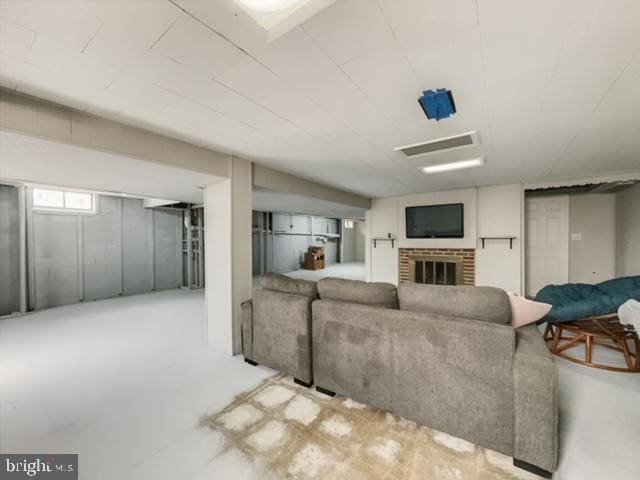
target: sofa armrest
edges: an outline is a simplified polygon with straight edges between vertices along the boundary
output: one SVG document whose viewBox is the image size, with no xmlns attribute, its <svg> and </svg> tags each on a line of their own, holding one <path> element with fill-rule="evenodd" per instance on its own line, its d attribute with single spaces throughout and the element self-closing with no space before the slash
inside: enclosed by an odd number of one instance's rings
<svg viewBox="0 0 640 480">
<path fill-rule="evenodd" d="M 308 384 L 313 381 L 311 357 L 311 305 L 313 301 L 312 297 L 260 289 L 255 291 L 253 295 L 252 336 L 252 360 L 256 362 L 292 376 L 298 380 Z"/>
<path fill-rule="evenodd" d="M 241 336 L 242 334 L 242 351 L 243 355 L 246 359 L 253 360 L 253 305 L 252 298 L 241 303 L 242 317 Z"/>
<path fill-rule="evenodd" d="M 536 325 L 530 325 L 516 330 L 516 348 L 513 371 L 514 380 L 515 422 L 514 458 L 521 460 L 551 472 L 555 470 L 557 462 L 558 440 L 558 390 L 556 365 Z"/>
</svg>

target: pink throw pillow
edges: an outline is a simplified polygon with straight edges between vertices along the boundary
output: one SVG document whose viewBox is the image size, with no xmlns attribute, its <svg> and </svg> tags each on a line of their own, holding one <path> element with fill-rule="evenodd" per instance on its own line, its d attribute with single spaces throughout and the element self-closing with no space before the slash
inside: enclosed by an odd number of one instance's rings
<svg viewBox="0 0 640 480">
<path fill-rule="evenodd" d="M 545 303 L 532 301 L 511 292 L 507 291 L 511 307 L 512 315 L 512 319 L 511 323 L 514 328 L 518 328 L 524 326 L 534 323 L 546 316 L 551 309 L 553 305 Z"/>
</svg>

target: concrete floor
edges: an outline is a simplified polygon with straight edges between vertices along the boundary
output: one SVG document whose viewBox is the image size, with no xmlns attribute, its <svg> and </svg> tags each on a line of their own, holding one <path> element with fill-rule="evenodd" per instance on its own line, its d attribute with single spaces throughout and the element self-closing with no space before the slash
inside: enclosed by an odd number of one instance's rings
<svg viewBox="0 0 640 480">
<path fill-rule="evenodd" d="M 319 270 L 309 270 L 299 269 L 294 271 L 283 273 L 292 278 L 316 281 L 325 277 L 333 277 L 350 279 L 355 280 L 365 280 L 365 266 L 363 262 L 348 262 L 344 263 L 327 265 L 325 269 Z M 253 279 L 253 284 L 254 288 L 259 287 L 260 281 L 260 277 L 256 275 Z"/>
<path fill-rule="evenodd" d="M 228 456 L 217 457 L 214 465 L 209 463 L 224 449 L 221 441 L 207 429 L 198 427 L 200 419 L 230 402 L 237 393 L 250 389 L 275 372 L 262 367 L 250 367 L 239 357 L 230 358 L 207 347 L 205 343 L 204 296 L 202 291 L 174 290 L 55 308 L 0 322 L 0 450 L 5 453 L 79 453 L 79 479 L 174 480 L 193 478 L 202 469 L 225 470 Z M 221 475 L 208 478 L 229 478 Z"/>
<path fill-rule="evenodd" d="M 176 290 L 56 308 L 0 322 L 0 450 L 5 453 L 80 453 L 80 479 L 237 479 L 260 479 L 259 475 L 237 449 L 229 449 L 222 436 L 199 425 L 201 420 L 231 403 L 235 395 L 254 388 L 274 372 L 266 368 L 247 366 L 240 357 L 228 358 L 204 345 L 203 292 Z M 600 371 L 558 360 L 561 395 L 561 458 L 556 480 L 637 479 L 640 438 L 640 375 Z"/>
</svg>

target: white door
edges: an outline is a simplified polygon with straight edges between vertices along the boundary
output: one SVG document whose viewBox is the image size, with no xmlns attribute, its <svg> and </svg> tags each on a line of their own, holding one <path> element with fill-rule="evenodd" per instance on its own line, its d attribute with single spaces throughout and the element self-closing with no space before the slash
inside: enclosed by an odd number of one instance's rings
<svg viewBox="0 0 640 480">
<path fill-rule="evenodd" d="M 560 196 L 526 198 L 526 295 L 534 297 L 540 289 L 549 284 L 561 284 L 569 282 L 569 196 L 564 195 Z"/>
</svg>

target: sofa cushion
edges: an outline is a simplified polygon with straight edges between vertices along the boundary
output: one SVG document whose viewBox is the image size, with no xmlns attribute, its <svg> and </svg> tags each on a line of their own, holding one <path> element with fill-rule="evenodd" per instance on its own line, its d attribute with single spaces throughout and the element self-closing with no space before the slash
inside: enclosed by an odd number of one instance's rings
<svg viewBox="0 0 640 480">
<path fill-rule="evenodd" d="M 535 300 L 551 304 L 553 308 L 544 319 L 550 322 L 566 322 L 588 317 L 604 315 L 615 313 L 620 306 L 630 299 L 640 300 L 640 275 L 609 280 L 596 285 L 579 283 L 559 285 L 547 285 L 537 293 Z"/>
<path fill-rule="evenodd" d="M 399 305 L 401 310 L 442 314 L 450 316 L 478 320 L 507 325 L 511 323 L 511 309 L 508 297 L 505 291 L 495 287 L 455 286 L 443 286 L 425 285 L 414 283 L 402 283 L 398 288 Z"/>
<path fill-rule="evenodd" d="M 262 289 L 284 293 L 301 295 L 312 298 L 317 298 L 318 292 L 316 282 L 304 280 L 294 279 L 281 274 L 267 273 L 261 278 L 261 285 Z"/>
<path fill-rule="evenodd" d="M 398 309 L 398 298 L 395 285 L 390 283 L 376 282 L 369 282 L 327 277 L 318 281 L 318 291 L 321 299 L 325 299 L 377 306 L 387 308 Z"/>
</svg>

